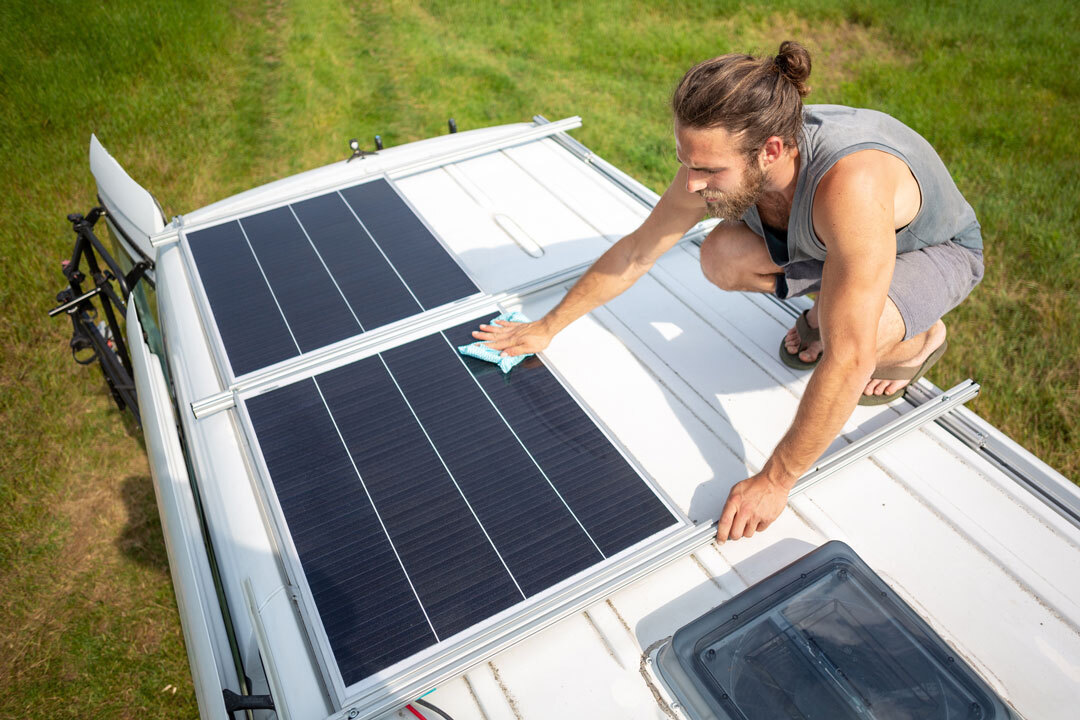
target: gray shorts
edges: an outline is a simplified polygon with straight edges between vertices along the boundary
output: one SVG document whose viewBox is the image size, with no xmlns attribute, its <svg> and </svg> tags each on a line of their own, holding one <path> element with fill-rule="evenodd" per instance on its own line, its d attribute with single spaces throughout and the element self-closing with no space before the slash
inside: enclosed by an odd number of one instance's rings
<svg viewBox="0 0 1080 720">
<path fill-rule="evenodd" d="M 888 297 L 893 301 L 905 323 L 905 340 L 924 332 L 946 313 L 960 303 L 982 279 L 984 272 L 982 250 L 966 248 L 950 240 L 940 244 L 897 255 Z M 797 296 L 819 291 L 823 264 L 819 261 L 805 261 L 784 265 L 784 276 L 778 278 L 776 294 L 782 298 Z"/>
</svg>

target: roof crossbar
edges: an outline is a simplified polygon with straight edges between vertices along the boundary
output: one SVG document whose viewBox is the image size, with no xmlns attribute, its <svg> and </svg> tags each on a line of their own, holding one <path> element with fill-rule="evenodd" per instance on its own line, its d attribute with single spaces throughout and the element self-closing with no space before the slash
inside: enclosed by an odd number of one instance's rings
<svg viewBox="0 0 1080 720">
<path fill-rule="evenodd" d="M 869 455 L 906 434 L 942 416 L 976 396 L 980 390 L 980 384 L 968 379 L 887 424 L 827 457 L 799 479 L 789 495 L 791 497 L 801 493 L 837 471 Z"/>
<path fill-rule="evenodd" d="M 515 303 L 527 295 L 575 281 L 592 265 L 590 261 L 493 295 L 479 294 L 439 308 L 435 308 L 305 354 L 277 365 L 242 376 L 228 388 L 191 403 L 192 410 L 196 418 L 202 418 L 235 406 L 235 399 L 238 394 L 250 395 L 274 388 L 308 376 L 316 370 L 329 369 L 345 359 L 356 360 L 413 337 L 465 320 L 493 305 L 503 306 Z M 700 224 L 690 230 L 679 243 L 694 242 L 704 237 L 711 227 Z"/>
<path fill-rule="evenodd" d="M 977 453 L 1071 524 L 1080 528 L 1080 491 L 1069 480 L 970 410 L 964 410 L 935 419 L 937 424 Z M 905 399 L 919 407 L 934 398 L 937 387 L 925 377 L 908 387 Z M 792 302 L 765 295 L 793 318 L 801 312 Z"/>
</svg>

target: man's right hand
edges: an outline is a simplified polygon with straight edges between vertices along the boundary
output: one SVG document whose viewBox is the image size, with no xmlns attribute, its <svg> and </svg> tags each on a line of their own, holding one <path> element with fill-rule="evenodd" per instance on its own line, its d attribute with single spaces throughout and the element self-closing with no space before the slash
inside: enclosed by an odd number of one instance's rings
<svg viewBox="0 0 1080 720">
<path fill-rule="evenodd" d="M 548 346 L 554 333 L 548 332 L 543 321 L 529 322 L 511 322 L 503 320 L 496 320 L 494 325 L 482 324 L 471 334 L 476 340 L 486 341 L 485 346 L 501 351 L 503 356 L 513 356 L 540 352 Z"/>
</svg>

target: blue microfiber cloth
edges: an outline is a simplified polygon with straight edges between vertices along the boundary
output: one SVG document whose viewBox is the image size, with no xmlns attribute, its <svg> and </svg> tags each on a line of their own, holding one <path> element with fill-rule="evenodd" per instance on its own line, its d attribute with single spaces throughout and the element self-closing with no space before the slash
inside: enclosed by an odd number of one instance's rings
<svg viewBox="0 0 1080 720">
<path fill-rule="evenodd" d="M 458 346 L 459 353 L 498 365 L 504 374 L 509 373 L 511 369 L 533 354 L 530 353 L 514 356 L 501 357 L 501 351 L 493 349 L 484 345 L 485 341 L 477 341 L 467 345 Z M 493 324 L 498 320 L 513 322 L 528 322 L 527 318 L 517 311 L 509 313 L 503 313 L 492 319 L 488 324 Z"/>
</svg>

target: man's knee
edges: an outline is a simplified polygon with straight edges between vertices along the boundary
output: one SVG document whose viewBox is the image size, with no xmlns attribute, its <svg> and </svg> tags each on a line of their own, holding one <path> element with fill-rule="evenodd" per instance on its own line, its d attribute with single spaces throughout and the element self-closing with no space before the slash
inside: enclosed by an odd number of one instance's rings
<svg viewBox="0 0 1080 720">
<path fill-rule="evenodd" d="M 741 222 L 722 222 L 713 229 L 702 244 L 700 250 L 700 260 L 703 273 L 708 280 L 722 289 L 729 291 L 769 291 L 764 286 L 763 275 L 772 264 L 768 257 L 762 239 Z"/>
<path fill-rule="evenodd" d="M 738 235 L 734 223 L 721 223 L 712 230 L 701 245 L 700 254 L 700 260 L 703 273 L 708 280 L 722 289 L 731 291 L 736 289 L 738 277 L 738 259 L 734 245 L 738 244 L 731 241 Z"/>
</svg>

